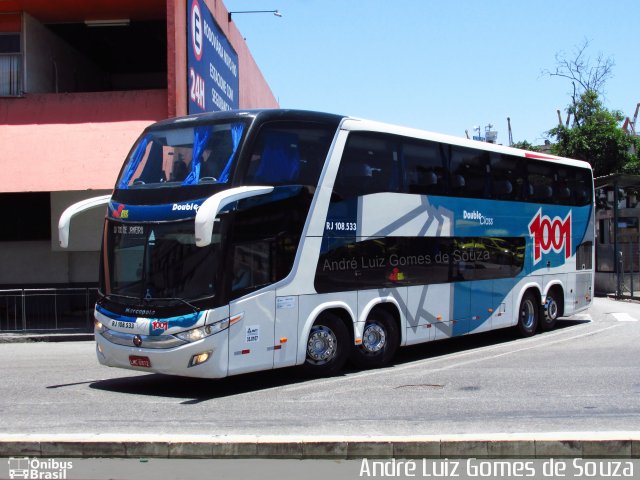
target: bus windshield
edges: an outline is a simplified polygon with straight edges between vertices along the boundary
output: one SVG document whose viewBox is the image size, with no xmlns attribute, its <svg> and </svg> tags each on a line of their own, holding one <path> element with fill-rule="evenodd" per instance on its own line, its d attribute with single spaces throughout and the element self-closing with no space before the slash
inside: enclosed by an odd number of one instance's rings
<svg viewBox="0 0 640 480">
<path fill-rule="evenodd" d="M 118 189 L 152 188 L 163 187 L 177 187 L 207 183 L 228 183 L 238 147 L 245 129 L 245 123 L 236 121 L 178 128 L 173 127 L 149 130 L 140 138 L 126 161 L 116 185 Z"/>
<path fill-rule="evenodd" d="M 195 300 L 211 297 L 215 294 L 215 273 L 220 260 L 220 235 L 214 231 L 211 246 L 206 248 L 196 247 L 195 242 L 193 220 L 184 222 L 138 225 L 109 222 L 107 236 L 108 263 L 104 265 L 104 278 L 107 294 L 120 296 L 138 300 Z"/>
</svg>

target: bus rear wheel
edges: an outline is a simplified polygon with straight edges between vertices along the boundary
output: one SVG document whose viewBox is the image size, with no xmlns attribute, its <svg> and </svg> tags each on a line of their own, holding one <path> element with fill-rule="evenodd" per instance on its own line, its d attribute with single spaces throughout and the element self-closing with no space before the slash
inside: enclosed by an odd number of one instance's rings
<svg viewBox="0 0 640 480">
<path fill-rule="evenodd" d="M 367 320 L 363 331 L 362 342 L 358 345 L 353 345 L 351 353 L 351 361 L 357 366 L 361 368 L 374 368 L 383 366 L 390 362 L 397 350 L 399 343 L 399 335 L 397 325 L 392 316 L 387 312 L 378 308 L 370 314 Z"/>
<path fill-rule="evenodd" d="M 305 370 L 317 376 L 328 376 L 333 375 L 339 372 L 345 364 L 348 357 L 349 349 L 349 334 L 347 328 L 342 320 L 337 316 L 331 313 L 324 313 L 313 325 L 309 334 L 306 351 L 306 358 L 304 366 Z"/>
<path fill-rule="evenodd" d="M 539 316 L 539 303 L 533 293 L 529 291 L 526 291 L 521 301 L 518 316 L 517 329 L 521 336 L 526 337 L 534 335 L 538 326 Z"/>
<path fill-rule="evenodd" d="M 546 331 L 553 329 L 555 327 L 557 320 L 562 314 L 562 304 L 561 291 L 552 288 L 547 295 L 540 321 L 541 330 Z"/>
</svg>

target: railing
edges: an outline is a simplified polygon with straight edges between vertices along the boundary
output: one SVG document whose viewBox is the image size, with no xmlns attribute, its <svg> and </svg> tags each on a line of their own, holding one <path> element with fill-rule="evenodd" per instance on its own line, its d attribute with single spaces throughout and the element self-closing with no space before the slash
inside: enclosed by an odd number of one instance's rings
<svg viewBox="0 0 640 480">
<path fill-rule="evenodd" d="M 616 295 L 619 297 L 631 297 L 636 299 L 640 299 L 640 244 L 632 241 L 618 244 L 620 249 L 617 256 L 618 268 Z"/>
<path fill-rule="evenodd" d="M 0 96 L 22 96 L 23 92 L 22 81 L 22 54 L 18 53 L 14 53 L 10 54 L 0 54 Z"/>
<path fill-rule="evenodd" d="M 0 290 L 0 331 L 60 330 L 68 329 L 88 331 L 93 330 L 93 310 L 97 297 L 97 288 L 68 288 L 60 289 L 52 288 L 50 289 L 22 289 Z"/>
</svg>

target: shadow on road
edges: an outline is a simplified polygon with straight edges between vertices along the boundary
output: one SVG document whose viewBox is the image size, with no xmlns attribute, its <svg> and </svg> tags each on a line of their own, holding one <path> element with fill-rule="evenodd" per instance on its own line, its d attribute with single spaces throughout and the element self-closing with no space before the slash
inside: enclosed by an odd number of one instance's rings
<svg viewBox="0 0 640 480">
<path fill-rule="evenodd" d="M 142 395 L 182 399 L 181 405 L 192 405 L 220 398 L 275 388 L 281 386 L 313 381 L 315 379 L 298 367 L 291 367 L 234 376 L 222 379 L 205 379 L 173 376 L 158 374 L 139 375 L 89 382 L 89 388 L 130 395 Z M 483 347 L 518 341 L 513 329 L 499 330 L 401 348 L 390 366 L 403 364 Z M 556 330 L 569 328 L 589 322 L 589 320 L 560 319 L 557 324 Z M 343 375 L 348 375 L 358 371 L 347 365 Z M 56 388 L 61 386 L 53 386 L 47 388 Z"/>
</svg>

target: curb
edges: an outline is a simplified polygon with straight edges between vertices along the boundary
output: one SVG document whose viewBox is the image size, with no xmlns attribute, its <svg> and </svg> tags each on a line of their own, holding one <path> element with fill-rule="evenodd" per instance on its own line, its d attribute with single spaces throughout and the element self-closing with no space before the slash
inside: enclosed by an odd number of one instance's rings
<svg viewBox="0 0 640 480">
<path fill-rule="evenodd" d="M 94 333 L 0 333 L 0 344 L 9 343 L 26 343 L 49 342 L 89 341 L 94 341 Z"/>
<path fill-rule="evenodd" d="M 462 435 L 399 437 L 334 437 L 328 438 L 309 436 L 254 437 L 250 436 L 228 437 L 189 436 L 183 435 L 169 436 L 137 435 L 11 435 L 0 438 L 0 457 L 30 456 L 91 458 L 102 457 L 137 458 L 141 457 L 179 459 L 184 458 L 216 459 L 233 458 L 302 459 L 409 458 L 640 458 L 640 432 L 607 433 L 494 435 L 476 436 Z"/>
</svg>

